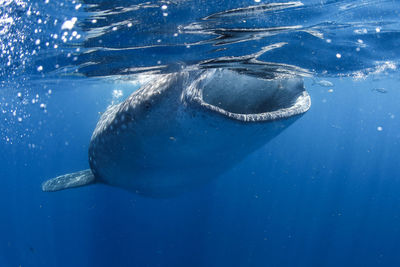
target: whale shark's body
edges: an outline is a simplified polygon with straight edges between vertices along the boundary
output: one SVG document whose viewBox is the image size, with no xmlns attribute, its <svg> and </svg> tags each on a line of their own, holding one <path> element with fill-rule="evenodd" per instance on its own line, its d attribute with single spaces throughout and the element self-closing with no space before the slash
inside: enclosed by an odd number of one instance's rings
<svg viewBox="0 0 400 267">
<path fill-rule="evenodd" d="M 42 186 L 43 191 L 54 191 L 98 182 L 123 188 L 142 195 L 154 197 L 167 197 L 185 192 L 218 176 L 256 149 L 274 137 L 297 119 L 300 115 L 308 110 L 311 104 L 310 98 L 305 89 L 301 78 L 266 80 L 224 69 L 216 69 L 201 71 L 185 71 L 161 76 L 133 93 L 124 102 L 110 107 L 101 117 L 91 138 L 89 149 L 89 159 L 90 169 L 60 176 L 45 182 Z"/>
</svg>

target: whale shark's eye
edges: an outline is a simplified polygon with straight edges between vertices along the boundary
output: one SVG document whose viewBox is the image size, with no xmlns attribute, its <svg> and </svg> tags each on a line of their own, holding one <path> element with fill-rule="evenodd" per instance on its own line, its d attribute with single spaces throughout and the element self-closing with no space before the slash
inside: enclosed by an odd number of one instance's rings
<svg viewBox="0 0 400 267">
<path fill-rule="evenodd" d="M 144 103 L 145 110 L 146 108 L 147 110 L 151 108 L 151 103 L 147 101 L 147 102 Z"/>
</svg>

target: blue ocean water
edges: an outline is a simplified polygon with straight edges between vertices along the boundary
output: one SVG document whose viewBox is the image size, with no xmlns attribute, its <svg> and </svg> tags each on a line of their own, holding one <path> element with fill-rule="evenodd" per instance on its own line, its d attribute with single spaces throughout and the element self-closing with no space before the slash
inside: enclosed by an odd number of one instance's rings
<svg viewBox="0 0 400 267">
<path fill-rule="evenodd" d="M 0 266 L 399 266 L 400 214 L 400 185 L 398 155 L 400 150 L 399 99 L 399 1 L 307 1 L 302 2 L 256 1 L 86 1 L 11 1 L 0 1 L 1 68 L 0 101 Z M 228 68 L 265 78 L 302 76 L 312 100 L 312 108 L 282 133 L 249 155 L 217 179 L 204 186 L 176 197 L 162 199 L 146 198 L 124 190 L 100 184 L 52 193 L 41 192 L 41 182 L 55 176 L 88 168 L 88 150 L 90 138 L 98 119 L 108 106 L 121 101 L 154 75 L 180 71 L 185 68 Z"/>
</svg>

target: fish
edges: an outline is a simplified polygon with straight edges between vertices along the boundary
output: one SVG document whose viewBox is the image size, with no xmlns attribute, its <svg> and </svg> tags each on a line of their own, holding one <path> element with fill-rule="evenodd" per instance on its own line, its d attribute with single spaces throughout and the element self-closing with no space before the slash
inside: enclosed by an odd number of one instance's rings
<svg viewBox="0 0 400 267">
<path fill-rule="evenodd" d="M 241 161 L 249 154 L 264 145 L 301 117 L 311 107 L 311 99 L 304 86 L 302 77 L 265 79 L 241 72 L 220 68 L 221 69 L 187 70 L 157 76 L 151 81 L 134 92 L 121 103 L 111 106 L 102 114 L 91 137 L 88 154 L 90 169 L 62 175 L 46 181 L 42 185 L 42 191 L 54 191 L 100 183 L 124 189 L 142 196 L 156 198 L 173 197 L 193 190 L 212 181 Z"/>
<path fill-rule="evenodd" d="M 384 88 L 374 88 L 370 90 L 373 92 L 378 92 L 376 93 L 386 94 L 388 91 Z"/>
</svg>

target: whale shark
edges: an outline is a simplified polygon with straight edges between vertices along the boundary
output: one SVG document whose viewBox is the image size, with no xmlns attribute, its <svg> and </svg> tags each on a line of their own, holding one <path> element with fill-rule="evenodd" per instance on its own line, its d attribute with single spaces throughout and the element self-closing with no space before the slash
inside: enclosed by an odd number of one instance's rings
<svg viewBox="0 0 400 267">
<path fill-rule="evenodd" d="M 237 71 L 221 68 L 222 69 L 190 70 L 160 75 L 134 92 L 121 103 L 110 106 L 101 116 L 91 137 L 88 154 L 90 169 L 67 174 L 45 181 L 42 185 L 42 191 L 55 191 L 92 184 L 99 183 L 122 188 L 140 195 L 154 198 L 175 196 L 191 190 L 212 180 L 224 173 L 251 153 L 268 142 L 302 116 L 311 107 L 311 99 L 304 86 L 303 79 L 299 77 L 264 79 Z"/>
</svg>

